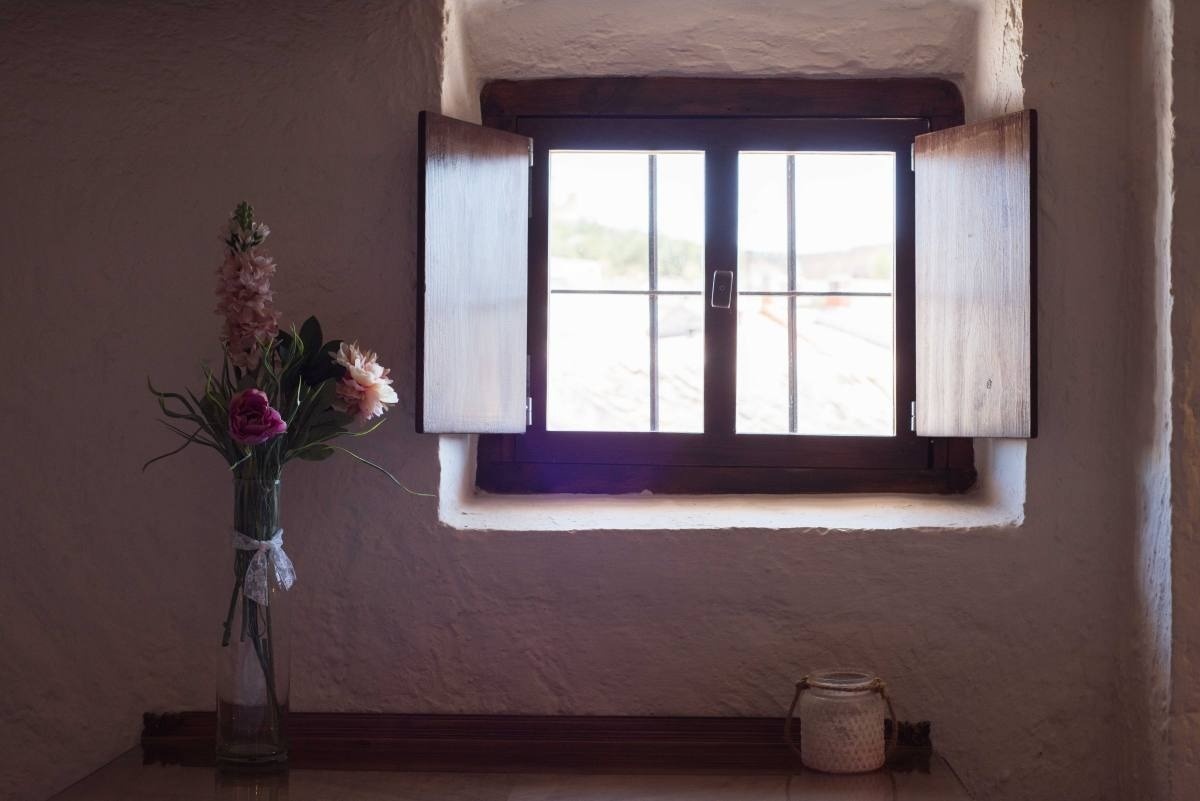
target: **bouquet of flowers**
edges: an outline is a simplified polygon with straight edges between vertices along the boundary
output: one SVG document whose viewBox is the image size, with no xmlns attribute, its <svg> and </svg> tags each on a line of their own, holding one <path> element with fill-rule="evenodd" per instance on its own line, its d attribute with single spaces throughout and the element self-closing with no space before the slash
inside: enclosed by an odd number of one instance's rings
<svg viewBox="0 0 1200 801">
<path fill-rule="evenodd" d="M 345 436 L 362 436 L 376 429 L 383 419 L 365 429 L 352 432 L 350 426 L 380 418 L 397 399 L 388 371 L 379 364 L 375 353 L 340 340 L 324 341 L 317 317 L 309 317 L 298 330 L 280 331 L 270 282 L 276 271 L 275 261 L 261 247 L 271 230 L 253 217 L 253 207 L 243 202 L 237 207 L 230 220 L 225 242 L 228 252 L 218 271 L 217 313 L 224 317 L 222 340 L 225 355 L 219 375 L 205 367 L 203 392 L 184 395 L 152 389 L 167 420 L 161 422 L 183 439 L 182 446 L 147 462 L 146 466 L 197 443 L 217 451 L 240 478 L 278 479 L 283 466 L 294 457 L 317 462 L 341 451 L 394 479 L 385 469 L 331 442 Z M 196 427 L 189 433 L 169 420 L 187 421 Z"/>
<path fill-rule="evenodd" d="M 221 336 L 224 356 L 219 372 L 205 367 L 201 391 L 163 392 L 149 385 L 166 419 L 159 421 L 184 440 L 178 448 L 148 461 L 142 468 L 196 444 L 214 450 L 225 460 L 234 476 L 234 582 L 222 634 L 222 675 L 218 682 L 218 757 L 235 762 L 281 761 L 287 757 L 282 717 L 286 711 L 287 679 L 278 621 L 272 619 L 270 601 L 294 582 L 294 570 L 282 547 L 282 530 L 279 526 L 279 487 L 282 468 L 293 459 L 320 461 L 340 452 L 396 480 L 386 469 L 336 443 L 343 438 L 364 436 L 379 427 L 389 406 L 398 400 L 387 369 L 380 365 L 374 352 L 340 340 L 325 341 L 318 319 L 310 316 L 298 329 L 281 330 L 271 287 L 277 264 L 261 247 L 271 231 L 255 219 L 251 205 L 239 203 L 223 236 L 227 252 L 217 272 L 217 313 L 225 319 Z"/>
</svg>

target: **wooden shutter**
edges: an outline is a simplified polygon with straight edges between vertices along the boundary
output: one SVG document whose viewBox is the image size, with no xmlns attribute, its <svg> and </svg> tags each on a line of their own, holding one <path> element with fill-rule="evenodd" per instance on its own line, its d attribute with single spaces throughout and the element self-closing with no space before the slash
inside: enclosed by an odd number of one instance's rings
<svg viewBox="0 0 1200 801">
<path fill-rule="evenodd" d="M 529 181 L 532 141 L 525 137 L 472 124 L 424 111 L 420 117 L 420 253 L 418 285 L 417 431 L 436 433 L 517 433 L 525 431 L 527 386 L 527 310 Z"/>
<path fill-rule="evenodd" d="M 1036 433 L 1035 313 L 1036 114 L 1030 109 L 1004 117 L 917 136 L 914 149 L 916 193 L 916 376 L 915 431 L 922 436 L 975 437 L 1033 437 Z"/>
</svg>

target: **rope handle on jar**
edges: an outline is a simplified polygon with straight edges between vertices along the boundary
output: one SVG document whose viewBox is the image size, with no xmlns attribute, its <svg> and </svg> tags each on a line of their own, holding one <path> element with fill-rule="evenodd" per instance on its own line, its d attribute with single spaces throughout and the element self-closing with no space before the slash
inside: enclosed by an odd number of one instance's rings
<svg viewBox="0 0 1200 801">
<path fill-rule="evenodd" d="M 874 678 L 866 689 L 879 693 L 886 705 L 889 719 L 891 723 L 890 736 L 885 744 L 885 757 L 890 757 L 898 743 L 898 724 L 891 699 L 886 689 L 886 685 L 882 679 Z M 785 742 L 788 747 L 797 757 L 801 757 L 801 751 L 795 744 L 792 734 L 793 721 L 795 716 L 795 711 L 803 691 L 813 686 L 809 676 L 805 676 L 796 683 L 795 690 L 785 722 L 784 733 Z"/>
</svg>

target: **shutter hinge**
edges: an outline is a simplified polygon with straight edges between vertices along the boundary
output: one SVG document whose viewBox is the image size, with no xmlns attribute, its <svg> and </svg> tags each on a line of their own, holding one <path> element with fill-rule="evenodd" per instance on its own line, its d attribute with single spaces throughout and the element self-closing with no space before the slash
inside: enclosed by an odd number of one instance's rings
<svg viewBox="0 0 1200 801">
<path fill-rule="evenodd" d="M 533 418 L 533 403 L 531 389 L 531 355 L 527 353 L 527 362 L 526 385 L 527 390 L 526 407 L 526 423 L 527 427 L 532 426 Z"/>
<path fill-rule="evenodd" d="M 533 203 L 532 190 L 534 179 L 533 173 L 534 161 L 534 148 L 533 141 L 531 138 L 528 142 L 529 170 L 529 179 L 527 185 L 527 196 L 528 204 L 527 215 L 528 219 L 532 219 Z"/>
<path fill-rule="evenodd" d="M 915 400 L 910 403 L 910 431 L 915 432 Z"/>
<path fill-rule="evenodd" d="M 915 142 L 910 144 L 910 171 L 915 172 Z"/>
</svg>

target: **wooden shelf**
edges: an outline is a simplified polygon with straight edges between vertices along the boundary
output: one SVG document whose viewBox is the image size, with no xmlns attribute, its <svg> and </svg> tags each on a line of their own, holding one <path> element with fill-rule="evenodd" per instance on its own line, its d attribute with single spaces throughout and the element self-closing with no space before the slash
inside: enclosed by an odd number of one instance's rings
<svg viewBox="0 0 1200 801">
<path fill-rule="evenodd" d="M 783 719 L 770 718 L 439 715 L 360 713 L 292 713 L 289 717 L 290 762 L 294 767 L 343 769 L 449 771 L 629 771 L 675 769 L 792 772 L 799 763 L 782 740 Z M 190 712 L 145 716 L 142 743 L 146 761 L 200 766 L 213 764 L 215 719 L 213 712 Z M 893 770 L 927 770 L 932 749 L 926 746 L 897 749 L 890 763 Z"/>
</svg>

